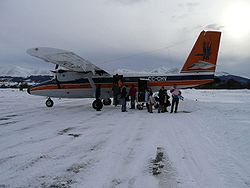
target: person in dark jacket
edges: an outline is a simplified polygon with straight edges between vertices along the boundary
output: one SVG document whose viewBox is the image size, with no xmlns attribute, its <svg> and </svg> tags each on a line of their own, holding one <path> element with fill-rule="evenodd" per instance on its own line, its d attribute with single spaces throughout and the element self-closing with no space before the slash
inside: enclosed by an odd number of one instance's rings
<svg viewBox="0 0 250 188">
<path fill-rule="evenodd" d="M 168 106 L 170 106 L 170 103 L 169 98 L 170 98 L 168 94 L 167 95 L 167 91 L 165 88 L 163 91 L 163 112 L 168 112 L 167 109 Z"/>
<path fill-rule="evenodd" d="M 163 112 L 164 112 L 164 86 L 162 86 L 158 93 L 159 100 L 159 104 L 158 113 Z"/>
<path fill-rule="evenodd" d="M 113 76 L 113 83 L 117 83 L 118 85 L 119 75 L 117 74 Z"/>
<path fill-rule="evenodd" d="M 126 109 L 126 103 L 127 93 L 127 89 L 124 83 L 121 88 L 121 100 L 122 106 L 121 111 L 123 112 L 127 112 Z"/>
<path fill-rule="evenodd" d="M 118 87 L 118 83 L 114 83 L 112 88 L 113 94 L 113 103 L 116 107 L 118 105 L 119 101 L 118 102 L 118 97 L 120 93 L 120 88 Z"/>
<path fill-rule="evenodd" d="M 97 111 L 101 111 L 102 105 L 101 98 L 100 100 L 101 94 L 101 87 L 99 83 L 96 87 L 95 93 L 96 103 L 96 109 Z"/>
<path fill-rule="evenodd" d="M 150 108 L 149 110 L 148 102 L 150 94 L 150 89 L 148 88 L 146 88 L 145 93 L 145 97 L 144 101 L 146 104 L 147 111 L 149 112 Z"/>
<path fill-rule="evenodd" d="M 131 108 L 131 109 L 135 109 L 135 102 L 137 90 L 134 86 L 134 84 L 132 84 L 132 86 L 129 91 L 130 100 Z"/>
</svg>

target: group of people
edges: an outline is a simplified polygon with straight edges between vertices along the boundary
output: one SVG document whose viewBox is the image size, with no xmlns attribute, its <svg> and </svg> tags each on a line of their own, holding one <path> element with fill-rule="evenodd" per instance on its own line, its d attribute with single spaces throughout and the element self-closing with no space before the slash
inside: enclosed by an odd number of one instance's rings
<svg viewBox="0 0 250 188">
<path fill-rule="evenodd" d="M 172 103 L 170 103 L 170 97 L 167 93 L 167 90 L 162 86 L 158 93 L 158 97 L 153 97 L 153 93 L 151 88 L 147 88 L 145 92 L 145 99 L 144 101 L 146 104 L 147 109 L 149 113 L 153 113 L 153 106 L 159 107 L 158 108 L 158 113 L 161 113 L 168 112 L 167 107 L 171 106 L 171 110 L 170 113 L 177 113 L 179 101 L 179 99 L 181 95 L 181 91 L 174 85 L 170 92 L 172 95 Z M 132 84 L 130 89 L 128 91 L 125 84 L 122 84 L 119 88 L 118 84 L 114 83 L 114 85 L 112 89 L 114 98 L 113 103 L 116 107 L 118 104 L 120 98 L 120 102 L 122 106 L 121 109 L 122 113 L 127 111 L 126 107 L 127 101 L 130 101 L 130 109 L 135 109 L 135 103 L 137 94 L 137 90 L 133 84 Z"/>
<path fill-rule="evenodd" d="M 171 105 L 169 100 L 170 98 L 171 97 L 167 94 L 167 90 L 163 87 L 165 86 L 162 86 L 158 93 L 158 100 L 159 102 L 158 113 L 161 113 L 168 112 L 167 107 Z"/>
<path fill-rule="evenodd" d="M 181 96 L 181 91 L 174 85 L 170 92 L 172 95 L 172 103 L 170 103 L 170 97 L 168 94 L 166 89 L 162 86 L 158 93 L 158 97 L 154 97 L 153 94 L 152 89 L 148 87 L 145 91 L 144 96 L 145 97 L 143 102 L 147 103 L 146 104 L 147 109 L 149 113 L 153 113 L 153 106 L 158 107 L 158 113 L 161 113 L 168 112 L 167 107 L 171 106 L 171 110 L 170 113 L 177 113 L 178 108 L 179 100 Z M 130 109 L 135 109 L 135 105 L 137 94 L 137 90 L 134 84 L 132 84 L 128 91 L 127 86 L 122 82 L 122 78 L 121 80 L 117 74 L 115 77 L 114 75 L 114 80 L 112 89 L 113 95 L 113 105 L 116 106 L 121 103 L 121 111 L 123 112 L 127 112 L 127 101 L 130 101 Z M 97 105 L 98 107 L 95 109 L 98 111 L 101 109 L 100 106 L 102 107 L 102 103 L 100 99 L 101 93 L 100 85 L 98 84 L 96 88 L 96 93 L 95 93 Z"/>
<path fill-rule="evenodd" d="M 121 111 L 123 112 L 127 112 L 126 105 L 128 100 L 130 100 L 130 107 L 131 109 L 135 109 L 135 102 L 136 98 L 137 90 L 133 84 L 132 85 L 128 92 L 125 84 L 121 84 L 123 85 L 119 88 L 119 86 L 117 90 L 116 86 L 117 87 L 115 84 L 113 87 L 113 94 L 114 98 L 113 102 L 115 106 L 117 106 L 119 102 L 119 97 L 120 95 L 121 106 L 122 104 Z"/>
<path fill-rule="evenodd" d="M 177 113 L 178 108 L 179 100 L 181 96 L 181 91 L 174 85 L 172 89 L 170 91 L 172 95 L 172 105 L 171 103 L 169 99 L 170 99 L 170 96 L 168 94 L 166 89 L 162 86 L 158 93 L 158 97 L 153 97 L 153 93 L 151 89 L 152 88 L 148 88 L 145 93 L 145 100 L 147 109 L 149 113 L 153 113 L 153 108 L 154 104 L 157 108 L 158 106 L 158 113 L 161 113 L 168 112 L 167 107 L 171 106 L 171 110 L 170 113 Z"/>
</svg>

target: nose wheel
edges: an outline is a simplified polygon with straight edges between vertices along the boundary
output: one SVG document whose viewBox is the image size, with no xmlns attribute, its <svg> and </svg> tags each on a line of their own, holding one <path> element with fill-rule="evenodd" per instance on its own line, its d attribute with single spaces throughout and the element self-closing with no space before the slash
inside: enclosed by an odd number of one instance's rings
<svg viewBox="0 0 250 188">
<path fill-rule="evenodd" d="M 54 104 L 53 100 L 52 100 L 49 98 L 48 98 L 45 103 L 47 107 L 52 107 Z"/>
</svg>

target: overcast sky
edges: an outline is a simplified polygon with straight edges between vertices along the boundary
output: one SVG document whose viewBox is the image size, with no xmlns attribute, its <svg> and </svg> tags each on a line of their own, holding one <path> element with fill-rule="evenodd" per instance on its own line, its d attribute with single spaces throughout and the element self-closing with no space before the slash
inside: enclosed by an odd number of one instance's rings
<svg viewBox="0 0 250 188">
<path fill-rule="evenodd" d="M 42 68 L 50 68 L 54 66 L 26 54 L 26 50 L 33 47 L 53 47 L 72 51 L 84 58 L 99 66 L 111 71 L 121 68 L 125 68 L 135 70 L 150 70 L 161 67 L 172 68 L 180 68 L 185 61 L 197 37 L 202 30 L 218 30 L 222 31 L 222 37 L 217 69 L 217 71 L 223 71 L 242 76 L 250 77 L 250 0 L 177 0 L 173 1 L 169 0 L 0 0 L 0 65 L 16 65 L 33 69 Z"/>
</svg>

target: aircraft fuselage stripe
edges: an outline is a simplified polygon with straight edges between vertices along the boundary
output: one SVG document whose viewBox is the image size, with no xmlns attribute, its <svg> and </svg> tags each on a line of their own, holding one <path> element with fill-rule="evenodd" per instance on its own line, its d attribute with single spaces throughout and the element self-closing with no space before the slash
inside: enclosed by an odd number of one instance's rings
<svg viewBox="0 0 250 188">
<path fill-rule="evenodd" d="M 173 86 L 174 84 L 187 86 L 199 85 L 209 83 L 215 81 L 212 79 L 207 79 L 203 80 L 183 80 L 155 81 L 148 81 L 148 86 L 151 87 L 169 86 Z M 49 84 L 38 85 L 40 86 L 35 86 L 31 88 L 31 91 L 46 90 L 65 89 L 83 89 L 92 88 L 90 84 L 88 83 L 60 83 L 60 89 L 56 83 L 47 83 Z M 95 84 L 100 84 L 101 88 L 112 88 L 113 84 L 114 83 L 110 83 L 98 82 Z M 124 81 L 125 84 L 129 87 L 131 87 L 132 83 L 136 87 L 138 86 L 138 82 L 128 82 Z"/>
</svg>

